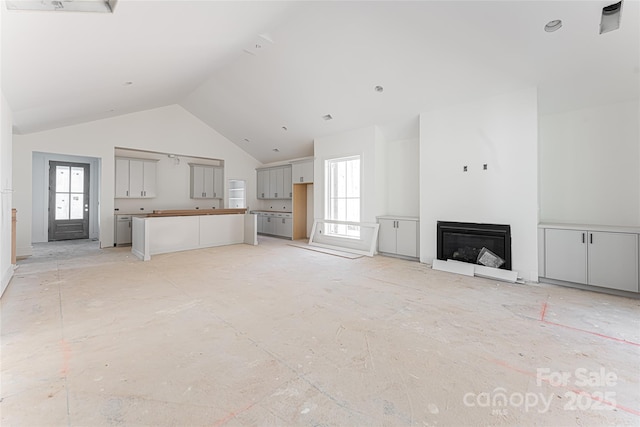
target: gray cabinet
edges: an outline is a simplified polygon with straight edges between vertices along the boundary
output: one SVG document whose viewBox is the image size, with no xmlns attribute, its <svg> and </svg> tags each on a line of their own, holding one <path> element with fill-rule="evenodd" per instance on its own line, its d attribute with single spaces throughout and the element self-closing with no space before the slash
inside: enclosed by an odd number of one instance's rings
<svg viewBox="0 0 640 427">
<path fill-rule="evenodd" d="M 156 197 L 157 165 L 157 160 L 118 158 L 115 159 L 115 198 L 151 198 Z"/>
<path fill-rule="evenodd" d="M 190 163 L 190 197 L 193 199 L 223 199 L 223 168 L 215 166 Z"/>
<path fill-rule="evenodd" d="M 638 234 L 633 233 L 568 229 L 544 229 L 544 260 L 545 264 L 544 277 L 551 279 L 621 290 L 635 292 L 639 292 L 638 262 Z"/>
<path fill-rule="evenodd" d="M 314 179 L 314 173 L 313 160 L 307 160 L 309 161 L 298 162 L 292 164 L 292 179 L 294 184 L 299 183 L 313 183 Z"/>
<path fill-rule="evenodd" d="M 257 187 L 258 199 L 292 199 L 292 189 L 291 166 L 289 165 L 262 169 L 257 169 Z"/>
<path fill-rule="evenodd" d="M 293 234 L 293 221 L 291 213 L 275 212 L 261 212 L 254 212 L 257 216 L 257 232 L 261 234 L 266 234 L 291 239 Z"/>
<path fill-rule="evenodd" d="M 417 218 L 397 217 L 392 217 L 386 216 L 384 217 L 378 217 L 378 223 L 380 224 L 378 236 L 378 251 L 381 253 L 396 255 L 413 258 L 418 258 L 419 254 L 419 222 Z"/>
</svg>

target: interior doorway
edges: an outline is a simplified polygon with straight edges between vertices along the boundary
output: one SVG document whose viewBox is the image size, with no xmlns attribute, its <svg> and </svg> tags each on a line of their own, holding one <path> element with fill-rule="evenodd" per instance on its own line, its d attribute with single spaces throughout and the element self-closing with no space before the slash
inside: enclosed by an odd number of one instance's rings
<svg viewBox="0 0 640 427">
<path fill-rule="evenodd" d="M 56 161 L 49 161 L 49 204 L 48 241 L 53 241 L 79 239 L 89 239 L 89 189 L 90 165 L 85 163 L 79 163 Z"/>
</svg>

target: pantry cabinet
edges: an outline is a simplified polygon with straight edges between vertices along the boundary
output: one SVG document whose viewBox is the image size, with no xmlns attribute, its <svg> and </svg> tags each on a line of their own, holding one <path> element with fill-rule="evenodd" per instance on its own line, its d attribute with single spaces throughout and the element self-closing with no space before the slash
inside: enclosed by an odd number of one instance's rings
<svg viewBox="0 0 640 427">
<path fill-rule="evenodd" d="M 378 251 L 381 253 L 413 258 L 418 258 L 419 254 L 419 222 L 417 218 L 407 217 L 396 217 L 386 216 L 377 218 L 380 225 L 378 235 Z"/>
<path fill-rule="evenodd" d="M 223 168 L 209 165 L 205 165 L 190 163 L 190 197 L 193 199 L 223 199 Z"/>
<path fill-rule="evenodd" d="M 631 232 L 598 230 L 586 228 L 578 229 L 544 228 L 544 268 L 543 277 L 551 279 L 633 292 L 639 292 L 638 268 L 639 264 L 638 247 L 638 234 Z"/>
<path fill-rule="evenodd" d="M 294 184 L 301 183 L 313 183 L 314 179 L 314 169 L 313 160 L 309 160 L 301 162 L 292 163 L 292 178 Z"/>
<path fill-rule="evenodd" d="M 157 189 L 156 190 L 157 174 L 157 160 L 118 158 L 115 159 L 115 198 L 151 198 L 156 197 Z"/>
<path fill-rule="evenodd" d="M 291 165 L 277 167 L 261 169 L 257 169 L 257 179 L 258 199 L 292 199 L 292 188 Z"/>
</svg>

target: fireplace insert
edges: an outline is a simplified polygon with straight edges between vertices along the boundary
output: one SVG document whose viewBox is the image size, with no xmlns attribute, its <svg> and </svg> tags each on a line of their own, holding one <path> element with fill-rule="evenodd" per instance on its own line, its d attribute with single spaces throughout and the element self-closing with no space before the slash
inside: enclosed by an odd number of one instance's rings
<svg viewBox="0 0 640 427">
<path fill-rule="evenodd" d="M 511 240 L 510 225 L 488 224 L 453 222 L 437 221 L 437 259 L 443 260 L 452 259 L 477 264 L 479 255 L 488 250 L 505 262 L 499 268 L 511 270 Z"/>
</svg>

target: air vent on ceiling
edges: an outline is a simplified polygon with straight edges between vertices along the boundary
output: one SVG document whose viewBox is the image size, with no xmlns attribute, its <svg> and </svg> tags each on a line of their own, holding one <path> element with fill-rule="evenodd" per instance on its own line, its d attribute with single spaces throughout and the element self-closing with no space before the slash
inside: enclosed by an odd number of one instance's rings
<svg viewBox="0 0 640 427">
<path fill-rule="evenodd" d="M 117 0 L 6 0 L 6 7 L 10 10 L 26 10 L 45 11 L 68 12 L 86 12 L 113 13 Z"/>
<path fill-rule="evenodd" d="M 327 114 L 321 117 L 326 121 L 329 121 L 333 119 L 334 118 L 330 115 L 332 114 Z"/>
<path fill-rule="evenodd" d="M 611 31 L 616 30 L 620 27 L 620 22 L 622 5 L 622 1 L 612 4 L 603 8 L 602 13 L 600 27 L 600 35 Z"/>
</svg>

